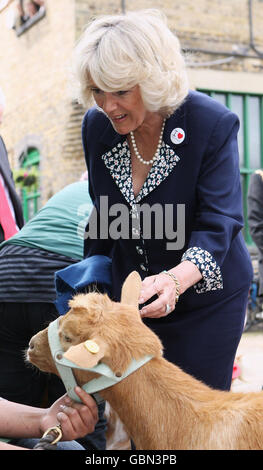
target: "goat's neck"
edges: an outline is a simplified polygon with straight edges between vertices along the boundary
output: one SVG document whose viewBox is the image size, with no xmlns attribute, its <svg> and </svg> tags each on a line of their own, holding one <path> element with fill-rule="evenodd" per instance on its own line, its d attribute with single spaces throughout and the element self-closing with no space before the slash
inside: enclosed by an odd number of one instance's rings
<svg viewBox="0 0 263 470">
<path fill-rule="evenodd" d="M 260 429 L 262 413 L 258 412 L 262 406 L 262 393 L 255 394 L 231 393 L 212 389 L 185 373 L 181 369 L 160 357 L 153 359 L 121 382 L 100 392 L 104 399 L 108 401 L 126 427 L 128 434 L 134 442 L 138 450 L 211 449 L 245 449 L 262 448 L 261 437 L 255 446 L 253 442 L 249 448 L 247 440 L 249 435 L 241 443 L 240 434 L 236 435 L 236 429 L 240 424 L 240 410 L 244 416 L 250 410 L 251 422 L 255 421 L 256 409 L 258 414 L 256 421 L 257 429 Z M 84 384 L 80 379 L 79 384 Z M 220 442 L 217 440 L 220 435 Z"/>
<path fill-rule="evenodd" d="M 160 449 L 160 432 L 166 428 L 169 421 L 173 430 L 172 442 L 169 441 L 170 436 L 167 436 L 166 449 L 175 449 L 175 428 L 177 429 L 178 439 L 181 428 L 181 422 L 194 419 L 194 413 L 192 403 L 192 379 L 188 380 L 188 376 L 177 367 L 162 358 L 155 358 L 121 382 L 101 392 L 101 394 L 110 404 L 115 410 L 126 427 L 131 437 L 135 442 L 137 449 Z M 200 384 L 202 389 L 207 387 Z"/>
</svg>

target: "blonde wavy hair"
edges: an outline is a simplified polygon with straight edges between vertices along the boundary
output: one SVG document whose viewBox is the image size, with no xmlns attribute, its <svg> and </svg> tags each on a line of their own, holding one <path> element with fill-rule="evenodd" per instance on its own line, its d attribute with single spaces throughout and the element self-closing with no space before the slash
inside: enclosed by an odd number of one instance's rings
<svg viewBox="0 0 263 470">
<path fill-rule="evenodd" d="M 108 92 L 127 90 L 138 84 L 145 107 L 152 112 L 159 112 L 165 115 L 170 115 L 179 107 L 188 93 L 188 81 L 185 63 L 180 47 L 179 41 L 166 24 L 166 18 L 160 11 L 151 9 L 133 12 L 129 12 L 124 15 L 110 15 L 97 18 L 90 23 L 76 46 L 73 57 L 73 73 L 75 84 L 75 98 L 86 107 L 92 104 L 93 99 L 91 87 L 95 85 L 102 90 Z"/>
</svg>

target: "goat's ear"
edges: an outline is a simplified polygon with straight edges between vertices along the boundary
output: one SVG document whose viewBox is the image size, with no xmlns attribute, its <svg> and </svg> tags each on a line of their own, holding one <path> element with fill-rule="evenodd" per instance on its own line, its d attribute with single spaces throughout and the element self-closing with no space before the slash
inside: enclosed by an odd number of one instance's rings
<svg viewBox="0 0 263 470">
<path fill-rule="evenodd" d="M 138 272 L 134 271 L 129 274 L 124 283 L 122 287 L 121 296 L 121 303 L 123 303 L 131 305 L 138 307 L 138 301 L 140 296 L 141 286 L 141 282 L 142 284 L 141 278 Z"/>
<path fill-rule="evenodd" d="M 71 361 L 78 366 L 84 368 L 92 368 L 104 357 L 107 345 L 103 340 L 99 339 L 95 339 L 91 340 L 88 340 L 75 346 L 72 346 L 62 355 L 67 359 Z"/>
<path fill-rule="evenodd" d="M 91 294 L 77 294 L 69 301 L 69 305 L 73 313 L 88 314 L 87 318 L 89 323 L 95 324 L 101 320 L 103 315 L 103 309 L 105 309 L 107 304 L 107 298 L 106 294 L 100 297 L 100 301 L 96 299 L 91 300 L 90 296 Z"/>
</svg>

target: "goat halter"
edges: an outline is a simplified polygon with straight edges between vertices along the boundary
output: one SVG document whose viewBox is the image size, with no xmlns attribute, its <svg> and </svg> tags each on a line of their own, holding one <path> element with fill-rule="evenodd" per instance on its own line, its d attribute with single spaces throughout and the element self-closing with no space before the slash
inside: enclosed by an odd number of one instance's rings
<svg viewBox="0 0 263 470">
<path fill-rule="evenodd" d="M 92 368 L 85 368 L 77 365 L 63 356 L 64 352 L 61 346 L 58 333 L 58 318 L 56 320 L 50 323 L 48 329 L 48 338 L 50 350 L 57 369 L 63 382 L 68 394 L 74 401 L 81 402 L 74 389 L 77 385 L 72 369 L 76 369 L 85 370 L 97 373 L 101 376 L 91 380 L 83 385 L 82 388 L 88 393 L 92 395 L 98 404 L 104 400 L 99 396 L 98 392 L 118 383 L 127 377 L 152 359 L 154 356 L 147 355 L 143 358 L 139 360 L 133 359 L 127 370 L 119 377 L 105 364 L 101 362 Z"/>
</svg>

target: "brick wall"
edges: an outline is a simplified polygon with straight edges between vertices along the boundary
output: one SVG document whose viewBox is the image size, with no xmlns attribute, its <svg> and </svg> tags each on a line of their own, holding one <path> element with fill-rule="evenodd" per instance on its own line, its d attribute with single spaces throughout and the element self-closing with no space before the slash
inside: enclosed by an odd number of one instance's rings
<svg viewBox="0 0 263 470">
<path fill-rule="evenodd" d="M 73 153 L 74 159 L 69 158 L 69 149 L 71 148 L 72 126 L 74 122 L 74 109 L 69 98 L 69 94 L 67 78 L 69 61 L 75 38 L 75 16 L 73 0 L 46 1 L 47 10 L 46 16 L 18 38 L 14 31 L 6 28 L 6 18 L 8 11 L 0 13 L 0 43 L 7 46 L 0 49 L 0 85 L 3 89 L 6 96 L 6 110 L 1 132 L 7 147 L 12 168 L 18 165 L 17 159 L 25 143 L 39 143 L 39 148 L 41 152 L 41 190 L 43 202 L 55 192 L 69 182 L 77 178 L 84 169 L 82 149 L 79 144 Z M 78 142 L 80 139 L 80 132 L 78 128 Z"/>
<path fill-rule="evenodd" d="M 249 47 L 249 39 L 250 35 L 249 26 L 249 17 L 248 0 L 154 0 L 125 0 L 126 10 L 134 10 L 146 8 L 156 8 L 162 10 L 166 15 L 168 19 L 168 23 L 172 30 L 175 31 L 184 47 L 207 49 L 214 52 L 221 51 L 230 53 L 248 51 L 251 55 L 255 55 Z M 253 26 L 255 43 L 263 53 L 263 0 L 253 0 Z M 91 15 L 116 13 L 121 11 L 121 0 L 111 1 L 103 0 L 99 1 L 90 0 L 85 2 L 90 11 Z M 254 60 L 243 57 L 239 60 L 224 65 L 220 64 L 219 69 L 242 71 L 262 72 L 262 60 L 255 58 Z M 216 58 L 213 54 L 203 54 L 199 52 L 188 57 L 190 61 L 209 61 Z"/>
</svg>

